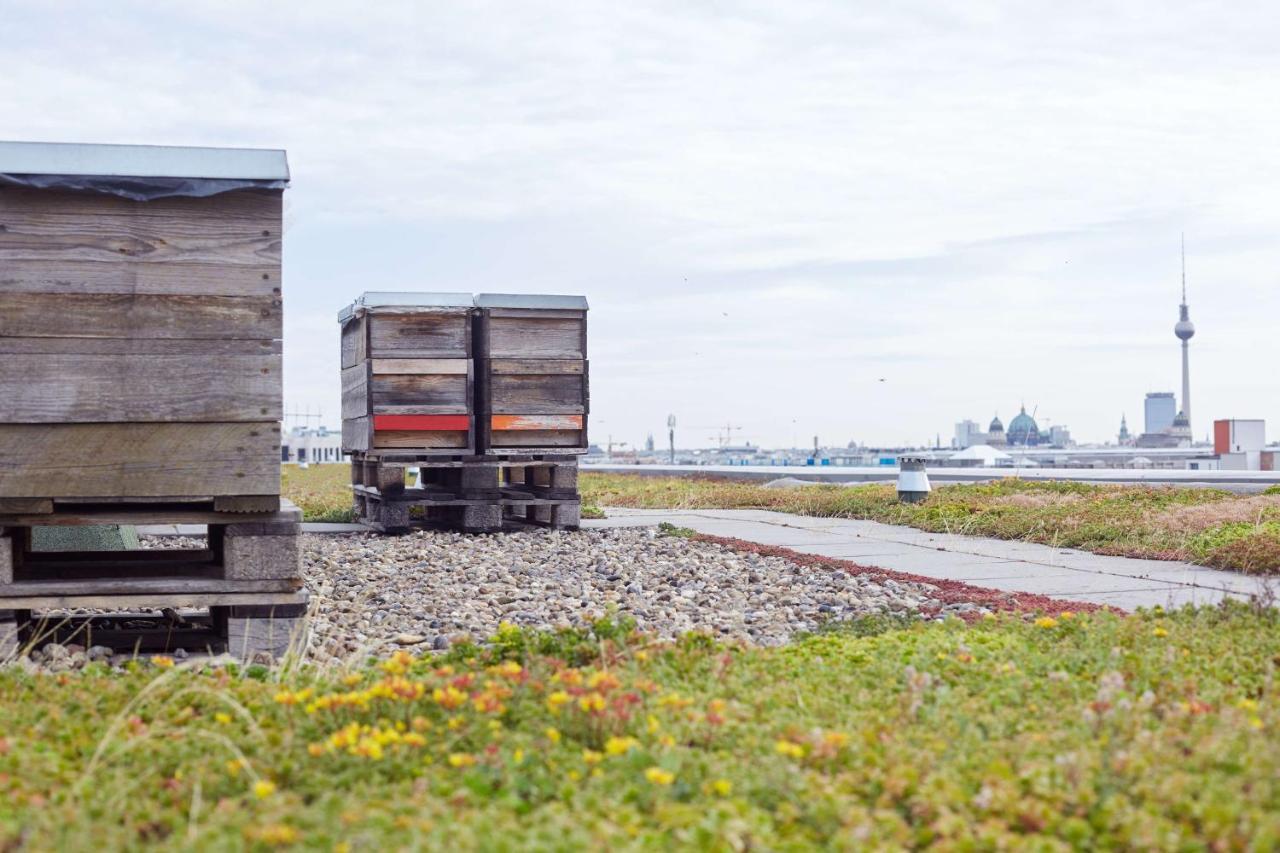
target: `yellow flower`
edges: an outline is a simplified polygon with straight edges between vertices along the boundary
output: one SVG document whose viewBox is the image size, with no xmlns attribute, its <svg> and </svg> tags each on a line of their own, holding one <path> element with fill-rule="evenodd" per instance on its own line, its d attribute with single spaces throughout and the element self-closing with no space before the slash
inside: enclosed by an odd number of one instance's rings
<svg viewBox="0 0 1280 853">
<path fill-rule="evenodd" d="M 729 796 L 732 792 L 732 783 L 728 780 L 722 778 L 717 779 L 710 783 L 710 790 L 717 795 L 722 797 Z"/>
<path fill-rule="evenodd" d="M 162 656 L 154 656 L 151 660 L 154 665 L 161 668 L 171 668 L 176 664 L 172 657 L 160 655 Z"/>
<path fill-rule="evenodd" d="M 802 758 L 805 753 L 804 746 L 787 740 L 778 740 L 775 744 L 775 750 L 778 754 L 794 758 Z"/>
<path fill-rule="evenodd" d="M 241 770 L 247 766 L 247 761 L 242 758 L 236 759 L 228 760 L 225 765 L 227 773 L 233 777 L 237 776 Z"/>
<path fill-rule="evenodd" d="M 324 745 L 320 743 L 312 743 L 308 745 L 308 754 L 313 757 L 320 757 L 326 752 Z"/>
<path fill-rule="evenodd" d="M 1157 626 L 1152 633 L 1153 636 L 1159 638 L 1165 637 L 1168 635 L 1168 631 L 1165 628 Z"/>
<path fill-rule="evenodd" d="M 610 737 L 605 744 L 605 752 L 611 756 L 615 756 L 624 754 L 638 745 L 638 741 L 634 738 L 630 737 Z"/>
<path fill-rule="evenodd" d="M 557 729 L 548 727 L 544 733 L 548 740 L 555 744 L 561 743 L 561 734 Z"/>
<path fill-rule="evenodd" d="M 584 762 L 590 765 L 598 763 L 603 759 L 602 753 L 588 749 L 584 749 L 582 755 Z"/>
<path fill-rule="evenodd" d="M 283 846 L 296 844 L 299 839 L 299 832 L 292 827 L 285 825 L 270 825 L 252 833 L 258 840 L 268 846 Z"/>
<path fill-rule="evenodd" d="M 259 779 L 253 786 L 253 794 L 260 799 L 264 799 L 271 796 L 277 789 L 276 785 L 271 781 L 266 779 Z"/>
<path fill-rule="evenodd" d="M 659 720 L 653 715 L 647 715 L 646 727 L 648 734 L 653 734 L 659 731 L 661 727 Z"/>
<path fill-rule="evenodd" d="M 1041 628 L 1048 629 L 1056 627 L 1059 621 L 1050 616 L 1043 616 L 1035 620 L 1035 625 Z"/>
<path fill-rule="evenodd" d="M 1075 618 L 1076 614 L 1072 611 L 1064 611 L 1059 614 L 1059 618 L 1063 620 L 1070 620 Z"/>
<path fill-rule="evenodd" d="M 655 766 L 648 768 L 645 772 L 645 777 L 650 783 L 660 786 L 669 786 L 675 781 L 675 775 L 659 767 Z"/>
<path fill-rule="evenodd" d="M 547 704 L 549 709 L 553 712 L 558 712 L 562 706 L 571 701 L 571 697 L 566 691 L 555 691 L 547 696 Z"/>
<path fill-rule="evenodd" d="M 516 749 L 513 753 L 512 757 L 515 764 L 519 765 L 523 763 L 524 759 L 524 751 L 521 749 Z"/>
<path fill-rule="evenodd" d="M 464 725 L 464 720 L 458 716 L 448 719 L 447 726 L 450 730 L 456 730 L 460 728 Z"/>
<path fill-rule="evenodd" d="M 649 656 L 648 652 L 644 650 L 637 650 L 634 656 L 637 661 L 641 662 L 645 662 L 648 660 Z"/>
<path fill-rule="evenodd" d="M 215 721 L 219 724 L 223 725 L 227 725 L 231 723 L 232 719 L 231 715 L 224 712 L 217 712 L 214 716 Z"/>
<path fill-rule="evenodd" d="M 592 693 L 580 697 L 579 702 L 579 706 L 582 711 L 590 713 L 604 711 L 606 704 L 604 696 L 599 693 Z"/>
<path fill-rule="evenodd" d="M 1255 699 L 1247 698 L 1242 698 L 1236 703 L 1238 708 L 1248 711 L 1256 710 L 1259 706 Z"/>
<path fill-rule="evenodd" d="M 473 766 L 476 762 L 475 756 L 463 753 L 451 753 L 448 758 L 448 762 L 451 766 L 457 768 Z"/>
<path fill-rule="evenodd" d="M 850 740 L 847 734 L 839 732 L 826 732 L 823 737 L 824 744 L 830 747 L 838 750 L 846 746 Z"/>
</svg>

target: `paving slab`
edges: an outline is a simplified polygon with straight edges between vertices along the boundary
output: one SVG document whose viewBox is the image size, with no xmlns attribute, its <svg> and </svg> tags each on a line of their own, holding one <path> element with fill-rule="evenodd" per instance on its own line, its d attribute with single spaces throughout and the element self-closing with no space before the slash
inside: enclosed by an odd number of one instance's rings
<svg viewBox="0 0 1280 853">
<path fill-rule="evenodd" d="M 1242 599 L 1264 592 L 1267 581 L 1233 572 L 1220 571 L 1183 562 L 1107 556 L 1035 543 L 931 532 L 865 520 L 805 517 L 763 510 L 645 510 L 608 508 L 608 519 L 583 522 L 588 527 L 654 525 L 665 522 L 712 535 L 734 538 L 945 580 L 957 580 L 991 588 L 1106 604 L 1124 609 L 1216 603 L 1228 597 Z"/>
</svg>

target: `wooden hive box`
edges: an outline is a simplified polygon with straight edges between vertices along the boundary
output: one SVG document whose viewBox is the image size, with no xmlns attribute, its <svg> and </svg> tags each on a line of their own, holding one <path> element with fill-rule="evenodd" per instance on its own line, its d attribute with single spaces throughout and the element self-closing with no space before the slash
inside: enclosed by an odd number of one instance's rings
<svg viewBox="0 0 1280 853">
<path fill-rule="evenodd" d="M 378 292 L 364 294 L 339 314 L 341 337 L 343 448 L 346 452 L 373 455 L 412 453 L 426 455 L 473 455 L 475 448 L 471 311 L 471 294 Z"/>
<path fill-rule="evenodd" d="M 225 500 L 223 508 L 270 509 L 278 505 L 282 314 L 281 274 L 282 196 L 289 175 L 284 151 L 0 142 L 0 512 L 48 512 L 55 502 Z"/>
<path fill-rule="evenodd" d="M 580 454 L 588 450 L 586 422 L 589 406 L 587 346 L 587 301 L 582 296 L 483 294 L 476 296 L 477 386 L 480 420 L 479 437 L 483 453 L 490 455 L 551 454 Z"/>
</svg>

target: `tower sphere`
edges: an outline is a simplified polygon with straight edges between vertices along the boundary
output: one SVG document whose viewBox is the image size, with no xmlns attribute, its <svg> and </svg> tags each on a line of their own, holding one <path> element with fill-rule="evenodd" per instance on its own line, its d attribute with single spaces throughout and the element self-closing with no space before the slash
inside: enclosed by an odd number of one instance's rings
<svg viewBox="0 0 1280 853">
<path fill-rule="evenodd" d="M 1186 315 L 1185 307 L 1184 310 L 1184 315 L 1175 325 L 1174 331 L 1176 336 L 1181 340 L 1186 341 L 1193 337 L 1195 333 L 1195 328 L 1193 324 Z"/>
</svg>

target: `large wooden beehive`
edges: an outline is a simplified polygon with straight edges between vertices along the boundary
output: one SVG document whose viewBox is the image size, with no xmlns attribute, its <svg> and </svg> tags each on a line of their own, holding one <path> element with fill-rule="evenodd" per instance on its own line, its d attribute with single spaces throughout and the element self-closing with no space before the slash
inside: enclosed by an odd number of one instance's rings
<svg viewBox="0 0 1280 853">
<path fill-rule="evenodd" d="M 340 313 L 342 386 L 343 448 L 346 452 L 369 453 L 412 451 L 424 454 L 468 455 L 474 453 L 473 370 L 471 323 L 472 299 L 469 293 L 366 293 Z"/>
<path fill-rule="evenodd" d="M 223 507 L 267 508 L 279 494 L 279 422 L 282 412 L 281 357 L 282 310 L 281 285 L 282 193 L 289 176 L 284 151 L 0 143 L 0 505 L 13 511 L 50 502 L 214 500 Z"/>
</svg>

